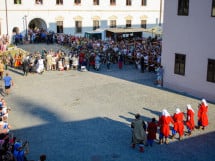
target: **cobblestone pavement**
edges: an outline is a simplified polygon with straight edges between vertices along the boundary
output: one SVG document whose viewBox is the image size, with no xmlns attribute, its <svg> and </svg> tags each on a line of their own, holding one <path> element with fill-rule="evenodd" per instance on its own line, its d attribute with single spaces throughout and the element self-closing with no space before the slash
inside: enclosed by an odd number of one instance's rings
<svg viewBox="0 0 215 161">
<path fill-rule="evenodd" d="M 185 136 L 182 141 L 174 140 L 170 140 L 169 145 L 159 145 L 155 143 L 153 147 L 145 147 L 145 153 L 141 153 L 136 149 L 130 149 L 131 134 L 130 123 L 133 118 L 135 113 L 140 113 L 142 117 L 145 121 L 149 121 L 153 116 L 157 119 L 162 109 L 165 108 L 173 115 L 177 106 L 184 112 L 186 108 L 186 104 L 191 104 L 194 109 L 197 117 L 197 105 L 201 99 L 190 97 L 177 93 L 158 88 L 153 85 L 155 75 L 151 73 L 141 73 L 130 65 L 125 65 L 123 70 L 118 69 L 116 65 L 112 65 L 112 69 L 108 72 L 104 66 L 99 72 L 92 71 L 82 72 L 72 70 L 68 71 L 55 71 L 45 72 L 41 75 L 37 74 L 29 74 L 27 77 L 23 76 L 21 71 L 9 68 L 8 72 L 13 77 L 15 84 L 12 88 L 11 94 L 5 97 L 12 110 L 9 117 L 9 121 L 13 127 L 12 131 L 17 137 L 30 142 L 30 151 L 28 158 L 34 160 L 38 160 L 40 154 L 45 153 L 49 161 L 142 161 L 140 160 L 150 161 L 213 161 L 215 157 L 214 149 L 215 143 L 215 114 L 215 104 L 209 103 L 209 119 L 210 125 L 203 131 L 196 130 L 191 137 Z"/>
</svg>

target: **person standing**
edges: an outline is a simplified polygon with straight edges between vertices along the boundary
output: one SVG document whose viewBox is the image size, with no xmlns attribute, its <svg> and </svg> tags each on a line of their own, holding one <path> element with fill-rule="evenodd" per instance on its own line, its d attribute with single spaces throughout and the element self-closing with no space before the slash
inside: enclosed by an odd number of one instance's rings
<svg viewBox="0 0 215 161">
<path fill-rule="evenodd" d="M 24 76 L 27 76 L 29 72 L 30 67 L 30 63 L 29 56 L 26 56 L 24 59 L 23 63 L 22 64 L 23 68 L 23 72 Z"/>
<path fill-rule="evenodd" d="M 7 72 L 3 79 L 4 81 L 5 89 L 5 93 L 8 95 L 10 92 L 11 85 L 12 87 L 14 85 L 11 75 L 10 77 L 8 73 Z"/>
<path fill-rule="evenodd" d="M 187 113 L 186 124 L 188 131 L 188 135 L 190 136 L 195 127 L 194 116 L 195 115 L 194 111 L 189 103 L 188 105 L 187 103 Z"/>
<path fill-rule="evenodd" d="M 4 79 L 3 78 L 4 70 L 4 65 L 2 61 L 0 61 L 0 80 Z"/>
<path fill-rule="evenodd" d="M 132 147 L 135 148 L 135 145 L 138 144 L 139 144 L 139 150 L 140 152 L 144 152 L 144 147 L 142 146 L 146 145 L 146 126 L 145 122 L 141 119 L 140 114 L 136 114 L 135 117 L 136 118 L 132 121 L 131 125 L 132 131 Z"/>
<path fill-rule="evenodd" d="M 205 99 L 202 99 L 201 104 L 199 104 L 198 115 L 198 128 L 197 126 L 198 130 L 201 126 L 202 128 L 203 131 L 207 125 L 208 127 L 208 118 L 207 114 L 208 110 L 208 105 Z"/>
<path fill-rule="evenodd" d="M 172 131 L 172 137 L 171 137 L 172 139 L 175 138 L 176 133 L 180 134 L 179 135 L 179 140 L 182 140 L 182 138 L 184 134 L 184 126 L 183 121 L 184 115 L 180 110 L 179 108 L 176 108 L 176 111 L 174 115 L 173 116 L 174 123 L 174 127 Z"/>
<path fill-rule="evenodd" d="M 159 67 L 155 70 L 157 74 L 157 87 L 162 87 L 163 85 L 163 72 L 164 74 L 163 66 L 161 65 L 159 66 L 157 66 Z"/>
<path fill-rule="evenodd" d="M 122 69 L 123 61 L 123 56 L 119 51 L 118 56 L 118 65 L 119 69 Z"/>
</svg>

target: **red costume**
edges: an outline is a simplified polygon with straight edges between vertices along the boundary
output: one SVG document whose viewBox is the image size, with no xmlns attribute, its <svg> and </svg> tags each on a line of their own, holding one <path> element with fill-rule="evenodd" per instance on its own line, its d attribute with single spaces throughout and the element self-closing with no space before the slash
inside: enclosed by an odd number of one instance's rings
<svg viewBox="0 0 215 161">
<path fill-rule="evenodd" d="M 201 104 L 199 105 L 198 116 L 198 121 L 201 127 L 202 126 L 204 127 L 208 125 L 208 118 L 207 114 L 208 110 L 208 106 L 205 100 L 206 99 L 203 99 Z"/>
<path fill-rule="evenodd" d="M 183 120 L 184 114 L 181 112 L 177 113 L 176 112 L 173 116 L 174 124 L 174 130 L 179 133 L 179 136 L 183 136 L 184 134 L 184 127 Z"/>
<path fill-rule="evenodd" d="M 163 133 L 163 136 L 167 138 L 170 134 L 170 129 L 169 124 L 172 123 L 173 123 L 172 117 L 170 116 L 168 116 L 162 115 L 159 119 L 158 125 L 160 126 L 160 131 L 162 135 Z"/>
<path fill-rule="evenodd" d="M 195 128 L 194 115 L 194 111 L 193 110 L 188 108 L 187 111 L 187 117 L 186 124 L 190 131 L 191 129 L 191 131 Z"/>
<path fill-rule="evenodd" d="M 157 128 L 157 124 L 154 122 L 150 122 L 148 125 L 147 131 L 148 131 L 147 139 L 149 140 L 153 140 L 156 139 Z"/>
</svg>

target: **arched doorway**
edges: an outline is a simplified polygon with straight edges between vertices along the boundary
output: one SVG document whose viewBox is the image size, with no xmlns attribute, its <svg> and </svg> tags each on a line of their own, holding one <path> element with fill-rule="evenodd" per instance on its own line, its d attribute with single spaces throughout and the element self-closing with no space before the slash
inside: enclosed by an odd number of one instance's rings
<svg viewBox="0 0 215 161">
<path fill-rule="evenodd" d="M 31 20 L 28 26 L 29 28 L 33 30 L 36 29 L 40 29 L 47 30 L 47 26 L 45 21 L 44 20 L 39 18 L 34 18 L 36 19 Z"/>
</svg>

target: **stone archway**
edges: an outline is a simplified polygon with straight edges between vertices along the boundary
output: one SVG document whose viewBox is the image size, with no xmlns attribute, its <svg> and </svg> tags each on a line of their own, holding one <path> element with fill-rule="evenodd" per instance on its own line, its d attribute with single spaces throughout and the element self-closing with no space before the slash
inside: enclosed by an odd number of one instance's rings
<svg viewBox="0 0 215 161">
<path fill-rule="evenodd" d="M 28 25 L 29 28 L 34 30 L 35 29 L 40 29 L 47 30 L 47 26 L 45 21 L 43 19 L 39 18 L 34 18 L 36 19 L 31 20 L 29 24 Z"/>
</svg>

